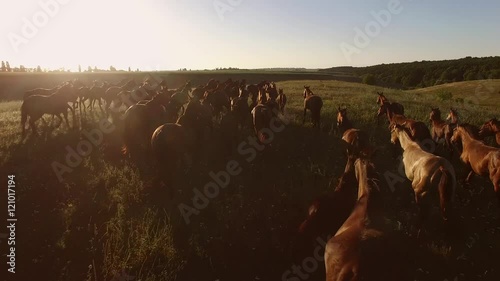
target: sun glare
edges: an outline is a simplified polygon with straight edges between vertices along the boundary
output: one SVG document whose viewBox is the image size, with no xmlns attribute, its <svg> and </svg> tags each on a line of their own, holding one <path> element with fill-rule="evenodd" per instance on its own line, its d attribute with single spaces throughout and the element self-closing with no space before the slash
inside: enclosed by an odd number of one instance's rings
<svg viewBox="0 0 500 281">
<path fill-rule="evenodd" d="M 166 11 L 159 12 L 155 10 L 151 0 L 144 1 L 130 0 L 113 0 L 103 1 L 91 0 L 89 1 L 70 1 L 66 4 L 59 4 L 59 8 L 52 8 L 53 14 L 48 16 L 48 21 L 44 24 L 38 24 L 43 17 L 40 13 L 48 14 L 37 2 L 27 10 L 25 5 L 18 4 L 13 10 L 23 11 L 13 28 L 10 32 L 25 38 L 28 42 L 22 42 L 15 48 L 8 48 L 4 51 L 12 54 L 14 63 L 35 67 L 34 63 L 41 65 L 45 68 L 55 69 L 62 68 L 73 70 L 77 70 L 79 65 L 85 70 L 88 66 L 107 69 L 111 66 L 121 69 L 136 68 L 153 70 L 169 67 L 163 62 L 168 61 L 167 57 L 162 59 L 162 55 L 171 53 L 176 47 L 167 38 L 176 38 L 184 32 L 175 22 L 175 17 Z M 31 39 L 23 36 L 23 31 L 34 31 L 24 25 L 33 25 L 35 30 Z M 30 23 L 25 23 L 22 18 L 26 18 Z"/>
</svg>

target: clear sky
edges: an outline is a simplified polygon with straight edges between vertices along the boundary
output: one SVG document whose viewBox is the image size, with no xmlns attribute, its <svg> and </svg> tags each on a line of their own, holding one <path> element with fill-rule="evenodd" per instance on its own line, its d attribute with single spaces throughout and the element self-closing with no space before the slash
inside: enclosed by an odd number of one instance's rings
<svg viewBox="0 0 500 281">
<path fill-rule="evenodd" d="M 12 66 L 22 64 L 29 67 L 39 65 L 43 67 L 76 69 L 79 64 L 85 69 L 89 65 L 107 69 L 111 64 L 119 69 L 138 68 L 142 70 L 187 68 L 196 69 L 223 67 L 255 68 L 272 67 L 295 67 L 322 68 L 345 65 L 363 66 L 384 63 L 423 60 L 453 59 L 468 56 L 500 56 L 500 1 L 428 0 L 401 0 L 396 13 L 392 12 L 390 21 L 377 23 L 372 13 L 387 10 L 392 0 L 319 0 L 315 1 L 307 0 L 29 0 L 7 1 L 1 0 L 0 5 L 0 60 L 8 60 Z M 373 27 L 368 43 L 355 44 L 356 27 L 365 33 L 366 25 Z M 345 55 L 340 46 L 350 46 L 358 50 L 350 55 Z M 39 3 L 58 3 L 45 9 Z"/>
</svg>

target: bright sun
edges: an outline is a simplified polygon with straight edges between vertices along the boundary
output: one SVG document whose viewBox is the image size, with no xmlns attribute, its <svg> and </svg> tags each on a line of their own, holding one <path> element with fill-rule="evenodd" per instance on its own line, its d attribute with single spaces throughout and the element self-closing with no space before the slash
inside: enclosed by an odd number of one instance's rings
<svg viewBox="0 0 500 281">
<path fill-rule="evenodd" d="M 175 17 L 163 9 L 161 13 L 156 10 L 154 0 L 108 0 L 104 1 L 94 0 L 79 1 L 71 0 L 49 0 L 33 1 L 9 1 L 9 9 L 13 12 L 6 20 L 9 24 L 1 29 L 4 34 L 8 34 L 7 44 L 2 44 L 0 51 L 14 58 L 18 64 L 23 64 L 33 67 L 30 63 L 36 63 L 45 68 L 56 68 L 63 67 L 67 69 L 76 70 L 80 64 L 84 70 L 88 66 L 96 66 L 100 68 L 108 68 L 112 65 L 120 69 L 135 68 L 148 69 L 165 68 L 169 65 L 161 65 L 162 59 L 154 59 L 156 53 L 158 57 L 172 50 L 172 45 L 165 39 L 179 37 L 179 30 L 177 26 L 173 25 Z M 170 27 L 162 30 L 161 26 Z"/>
</svg>

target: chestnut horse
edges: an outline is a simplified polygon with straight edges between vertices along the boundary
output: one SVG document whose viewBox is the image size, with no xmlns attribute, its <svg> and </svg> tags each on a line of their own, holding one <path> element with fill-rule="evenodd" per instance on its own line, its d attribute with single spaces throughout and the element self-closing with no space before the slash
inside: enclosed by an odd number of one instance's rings
<svg viewBox="0 0 500 281">
<path fill-rule="evenodd" d="M 437 143 L 441 140 L 445 140 L 445 148 L 451 153 L 453 152 L 453 148 L 450 141 L 453 134 L 452 126 L 441 119 L 441 111 L 437 108 L 431 108 L 429 119 L 432 125 L 431 132 L 431 136 L 433 141 Z"/>
<path fill-rule="evenodd" d="M 456 109 L 450 108 L 449 114 L 447 116 L 446 121 L 449 121 L 451 125 L 457 125 L 459 122 L 459 115 Z"/>
<path fill-rule="evenodd" d="M 461 143 L 462 149 L 460 157 L 469 172 L 465 182 L 469 182 L 474 173 L 481 176 L 489 176 L 489 177 L 493 184 L 495 192 L 497 196 L 499 205 L 500 205 L 500 149 L 488 146 L 480 141 L 473 138 L 462 125 L 458 125 L 453 134 L 451 141 L 454 143 Z"/>
<path fill-rule="evenodd" d="M 493 118 L 484 123 L 480 128 L 479 135 L 482 138 L 491 136 L 495 136 L 497 145 L 500 145 L 500 121 L 499 121 L 495 118 Z"/>
<path fill-rule="evenodd" d="M 405 127 L 398 125 L 393 125 L 391 132 L 391 142 L 394 144 L 399 143 L 404 151 L 402 160 L 404 165 L 406 177 L 412 182 L 412 187 L 415 194 L 415 200 L 419 208 L 420 223 L 427 217 L 429 199 L 429 195 L 433 193 L 438 193 L 439 197 L 439 203 L 442 217 L 444 221 L 448 220 L 456 185 L 455 171 L 449 161 L 444 158 L 434 155 L 425 151 L 414 141 L 410 137 Z"/>
<path fill-rule="evenodd" d="M 369 143 L 369 137 L 365 132 L 358 129 L 353 128 L 352 122 L 348 119 L 347 114 L 347 108 L 342 109 L 338 106 L 337 119 L 337 127 L 340 133 L 342 133 L 342 139 L 347 145 L 347 152 L 348 156 L 358 156 L 361 154 L 369 155 L 374 151 Z"/>
<path fill-rule="evenodd" d="M 357 200 L 353 209 L 348 217 L 333 237 L 329 239 L 326 245 L 324 256 L 327 281 L 370 280 L 389 280 L 394 281 L 407 280 L 408 271 L 405 267 L 401 258 L 408 254 L 396 245 L 393 240 L 388 237 L 382 211 L 381 192 L 379 185 L 379 177 L 372 163 L 365 159 L 360 158 L 355 161 L 355 175 L 357 180 L 358 190 Z M 394 265 L 390 270 L 386 269 L 386 264 Z"/>
<path fill-rule="evenodd" d="M 323 104 L 321 97 L 317 96 L 311 91 L 309 86 L 304 86 L 304 104 L 303 123 L 305 123 L 307 109 L 311 112 L 311 118 L 313 125 L 313 127 L 320 129 L 321 127 L 321 111 Z"/>
</svg>

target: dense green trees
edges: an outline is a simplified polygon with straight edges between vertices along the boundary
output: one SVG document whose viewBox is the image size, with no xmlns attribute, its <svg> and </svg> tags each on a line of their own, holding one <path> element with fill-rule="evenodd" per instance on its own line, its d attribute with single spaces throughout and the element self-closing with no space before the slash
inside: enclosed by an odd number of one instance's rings
<svg viewBox="0 0 500 281">
<path fill-rule="evenodd" d="M 384 64 L 366 67 L 351 68 L 345 67 L 337 67 L 321 70 L 327 72 L 348 72 L 364 79 L 369 75 L 373 75 L 377 84 L 386 85 L 390 85 L 407 88 L 426 87 L 446 83 L 470 80 L 489 79 L 500 79 L 500 57 L 486 57 L 482 58 L 468 57 L 456 60 L 432 61 L 425 61 L 406 63 Z"/>
</svg>

